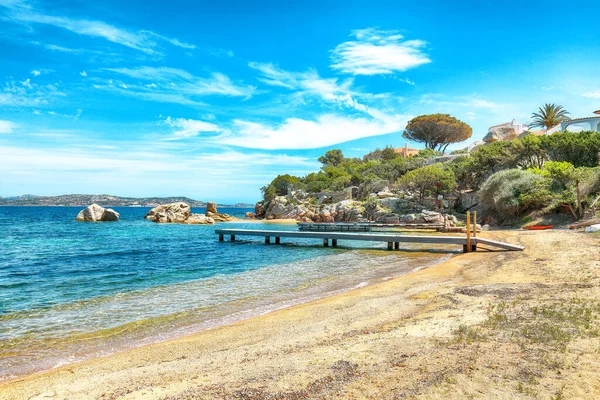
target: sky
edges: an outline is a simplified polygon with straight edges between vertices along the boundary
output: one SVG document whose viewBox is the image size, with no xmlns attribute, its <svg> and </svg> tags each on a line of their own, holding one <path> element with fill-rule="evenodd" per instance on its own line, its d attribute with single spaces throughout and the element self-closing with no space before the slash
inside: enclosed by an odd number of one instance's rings
<svg viewBox="0 0 600 400">
<path fill-rule="evenodd" d="M 0 197 L 30 194 L 104 193 L 122 196 L 183 196 L 226 203 L 257 201 L 262 187 L 279 174 L 304 175 L 321 167 L 316 159 L 330 148 L 341 148 L 346 156 L 359 157 L 378 147 L 404 147 L 402 132 L 408 120 L 422 114 L 449 113 L 473 127 L 473 138 L 451 149 L 462 148 L 485 135 L 489 126 L 513 120 L 528 124 L 531 113 L 544 103 L 560 103 L 575 117 L 588 116 L 600 107 L 600 3 L 595 1 L 453 1 L 234 1 L 130 0 L 126 1 L 0 0 Z"/>
</svg>

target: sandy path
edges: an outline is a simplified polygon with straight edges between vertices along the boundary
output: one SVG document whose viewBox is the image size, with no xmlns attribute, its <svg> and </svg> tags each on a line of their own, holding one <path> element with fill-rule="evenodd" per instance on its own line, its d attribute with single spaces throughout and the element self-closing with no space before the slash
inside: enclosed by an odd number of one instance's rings
<svg viewBox="0 0 600 400">
<path fill-rule="evenodd" d="M 207 398 L 282 399 L 331 398 L 499 398 L 600 398 L 600 236 L 565 231 L 525 232 L 488 232 L 489 237 L 524 244 L 528 248 L 523 252 L 481 252 L 458 256 L 430 268 L 379 284 L 183 338 L 65 367 L 0 384 L 0 399 L 184 399 Z"/>
</svg>

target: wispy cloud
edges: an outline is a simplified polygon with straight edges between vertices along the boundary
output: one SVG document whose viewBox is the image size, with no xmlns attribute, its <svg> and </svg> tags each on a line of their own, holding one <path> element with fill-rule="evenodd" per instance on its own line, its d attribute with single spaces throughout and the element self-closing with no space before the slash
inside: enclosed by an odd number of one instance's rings
<svg viewBox="0 0 600 400">
<path fill-rule="evenodd" d="M 7 1 L 3 1 L 0 5 L 6 7 L 9 11 L 10 20 L 14 22 L 27 24 L 31 23 L 36 24 L 49 25 L 64 29 L 80 35 L 97 38 L 102 38 L 111 42 L 125 46 L 152 55 L 156 55 L 160 53 L 156 39 L 167 42 L 175 46 L 187 49 L 192 49 L 196 47 L 190 44 L 184 43 L 176 39 L 166 37 L 147 30 L 132 31 L 109 24 L 102 21 L 95 20 L 81 19 L 59 16 L 48 15 L 37 10 L 30 5 L 23 1 L 18 1 L 11 0 Z M 74 50 L 49 44 L 48 46 L 54 46 L 54 50 L 71 52 Z"/>
<path fill-rule="evenodd" d="M 593 90 L 581 93 L 582 96 L 584 97 L 596 99 L 600 99 L 600 89 L 596 89 L 598 90 Z"/>
<path fill-rule="evenodd" d="M 355 97 L 360 94 L 352 90 L 353 79 L 347 79 L 340 82 L 337 78 L 324 78 L 320 77 L 316 70 L 309 70 L 305 72 L 294 72 L 286 71 L 271 63 L 262 63 L 250 62 L 249 67 L 260 72 L 261 76 L 258 80 L 268 85 L 273 86 L 280 87 L 295 91 L 295 96 L 316 96 L 325 101 L 335 103 L 344 107 L 351 108 L 364 112 L 367 111 L 366 105 L 360 103 Z"/>
<path fill-rule="evenodd" d="M 178 129 L 174 132 L 172 136 L 167 138 L 167 140 L 174 140 L 187 138 L 197 136 L 203 132 L 219 132 L 222 130 L 215 124 L 199 120 L 179 118 L 172 119 L 171 117 L 167 117 L 164 122 L 168 126 Z"/>
<path fill-rule="evenodd" d="M 0 134 L 6 134 L 11 133 L 16 126 L 13 122 L 4 120 L 0 120 Z"/>
<path fill-rule="evenodd" d="M 84 70 L 85 71 L 81 71 L 80 74 L 82 77 L 87 77 L 88 75 L 86 71 Z"/>
<path fill-rule="evenodd" d="M 33 70 L 30 72 L 33 76 L 37 76 L 36 77 L 42 74 L 41 73 L 39 70 Z"/>
<path fill-rule="evenodd" d="M 339 44 L 332 52 L 331 58 L 332 62 L 331 68 L 346 73 L 357 75 L 366 75 L 389 74 L 400 71 L 401 72 L 431 62 L 424 50 L 426 46 L 426 42 L 422 40 L 405 40 L 403 35 L 394 30 L 380 30 L 373 28 L 354 30 L 351 35 L 356 39 Z"/>
<path fill-rule="evenodd" d="M 0 88 L 0 106 L 12 107 L 31 106 L 41 106 L 46 105 L 60 97 L 64 97 L 65 93 L 60 90 L 58 84 L 39 84 L 33 83 L 29 78 L 19 82 L 14 80 L 10 80 L 4 83 Z"/>
<path fill-rule="evenodd" d="M 137 97 L 147 100 L 168 103 L 174 103 L 190 105 L 202 105 L 198 98 L 205 96 L 214 95 L 250 98 L 255 91 L 255 87 L 248 85 L 244 85 L 233 82 L 228 76 L 220 73 L 213 73 L 208 77 L 197 77 L 181 69 L 165 67 L 152 67 L 145 66 L 137 68 L 110 68 L 104 70 L 138 80 L 138 82 L 132 83 L 109 79 L 108 84 L 94 84 L 95 88 L 114 92 L 123 95 Z"/>
<path fill-rule="evenodd" d="M 234 120 L 231 136 L 219 138 L 221 143 L 250 148 L 271 149 L 309 149 L 325 147 L 357 139 L 385 134 L 399 131 L 403 129 L 406 123 L 406 118 L 398 115 L 379 115 L 375 118 L 356 118 L 330 114 L 325 114 L 314 120 L 309 120 L 297 118 L 287 118 L 282 124 L 273 126 L 244 120 Z"/>
</svg>

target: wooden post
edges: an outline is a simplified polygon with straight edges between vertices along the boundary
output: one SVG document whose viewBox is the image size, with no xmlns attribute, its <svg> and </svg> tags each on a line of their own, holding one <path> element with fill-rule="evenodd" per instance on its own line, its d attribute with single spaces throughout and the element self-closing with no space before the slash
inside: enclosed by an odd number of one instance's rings
<svg viewBox="0 0 600 400">
<path fill-rule="evenodd" d="M 393 242 L 388 242 L 387 245 L 388 250 L 393 250 Z"/>
<path fill-rule="evenodd" d="M 471 228 L 470 215 L 470 211 L 467 211 L 466 218 L 466 232 L 467 248 L 467 252 L 471 252 L 471 234 L 470 230 Z"/>
<path fill-rule="evenodd" d="M 332 247 L 337 247 L 337 239 L 332 239 Z"/>
<path fill-rule="evenodd" d="M 265 244 L 270 244 L 270 236 L 265 236 Z"/>
<path fill-rule="evenodd" d="M 235 235 L 231 235 L 230 238 L 231 242 L 234 242 L 235 240 Z"/>
<path fill-rule="evenodd" d="M 223 234 L 219 234 L 219 241 L 222 242 L 224 241 L 224 236 Z"/>
<path fill-rule="evenodd" d="M 324 247 L 328 247 L 329 246 L 329 242 L 327 238 L 324 238 L 323 241 L 323 245 Z"/>
<path fill-rule="evenodd" d="M 399 242 L 395 242 L 394 245 L 395 250 L 399 250 L 400 244 Z"/>
<path fill-rule="evenodd" d="M 280 244 L 280 237 L 275 237 L 275 242 L 276 244 Z"/>
<path fill-rule="evenodd" d="M 477 235 L 477 212 L 475 211 L 473 211 L 473 237 L 476 237 Z"/>
</svg>

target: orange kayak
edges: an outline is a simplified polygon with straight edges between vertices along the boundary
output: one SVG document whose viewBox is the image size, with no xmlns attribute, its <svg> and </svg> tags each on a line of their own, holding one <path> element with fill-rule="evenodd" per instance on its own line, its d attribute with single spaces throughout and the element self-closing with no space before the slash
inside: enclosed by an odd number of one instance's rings
<svg viewBox="0 0 600 400">
<path fill-rule="evenodd" d="M 553 229 L 553 225 L 533 225 L 535 226 L 530 226 L 524 228 L 527 230 L 542 230 Z"/>
</svg>

